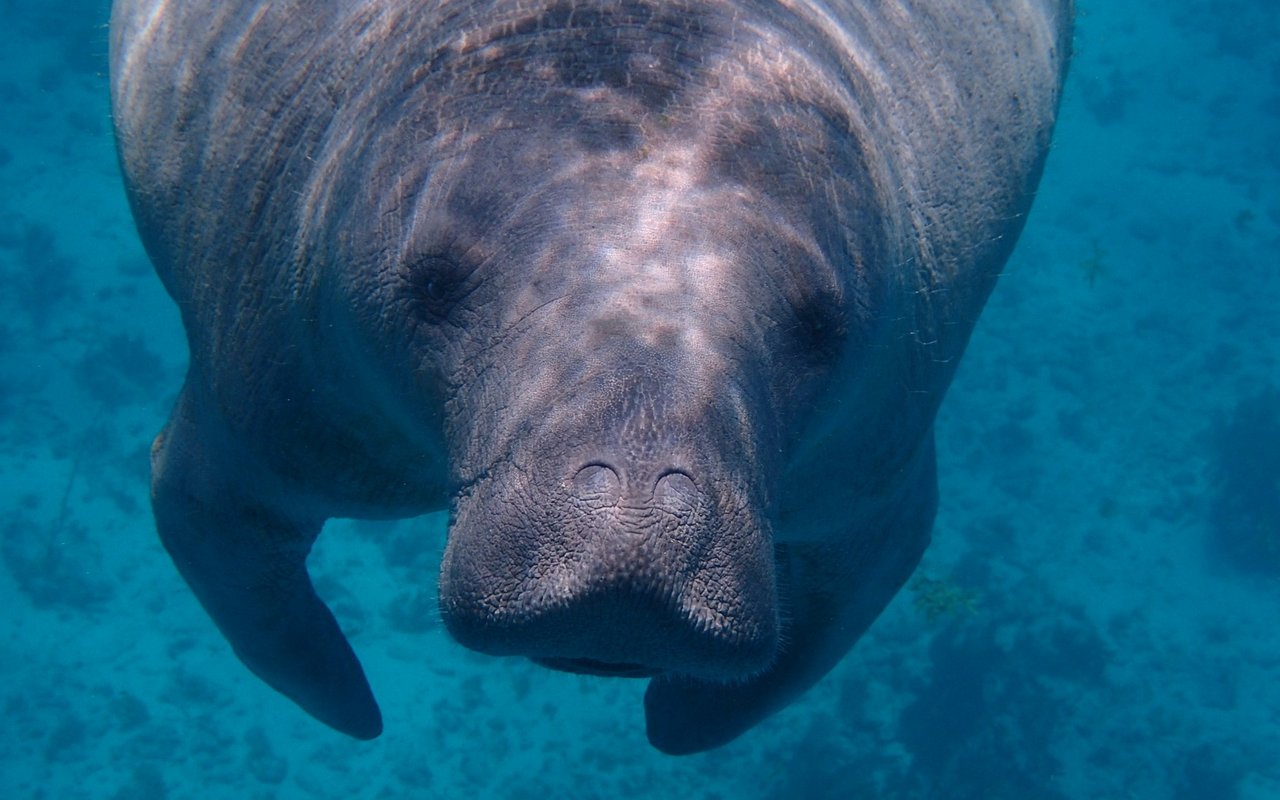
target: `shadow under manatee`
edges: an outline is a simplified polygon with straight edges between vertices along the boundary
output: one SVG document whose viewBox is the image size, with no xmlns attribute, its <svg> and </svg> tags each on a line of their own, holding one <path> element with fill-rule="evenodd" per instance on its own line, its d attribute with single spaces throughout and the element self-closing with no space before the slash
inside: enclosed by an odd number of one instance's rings
<svg viewBox="0 0 1280 800">
<path fill-rule="evenodd" d="M 1214 493 L 1211 500 L 1208 543 L 1210 554 L 1215 560 L 1240 572 L 1275 576 L 1280 575 L 1280 391 L 1270 385 L 1256 394 L 1239 401 L 1231 413 L 1219 421 L 1211 432 Z"/>
<path fill-rule="evenodd" d="M 1066 797 L 1050 783 L 1062 771 L 1052 748 L 1071 691 L 1104 684 L 1108 651 L 1100 636 L 1079 616 L 1069 613 L 1039 625 L 1002 626 L 996 618 L 981 618 L 951 625 L 936 636 L 930 646 L 931 677 L 899 717 L 898 740 L 911 753 L 913 768 L 901 796 L 985 800 Z"/>
</svg>

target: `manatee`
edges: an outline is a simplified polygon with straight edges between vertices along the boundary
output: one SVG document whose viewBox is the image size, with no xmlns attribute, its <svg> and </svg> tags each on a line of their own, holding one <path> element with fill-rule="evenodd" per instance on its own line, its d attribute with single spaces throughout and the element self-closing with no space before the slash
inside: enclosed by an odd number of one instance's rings
<svg viewBox="0 0 1280 800">
<path fill-rule="evenodd" d="M 306 556 L 328 518 L 397 519 L 448 509 L 449 525 L 439 582 L 439 610 L 450 634 L 465 647 L 579 673 L 648 678 L 644 704 L 649 742 L 668 754 L 719 747 L 790 703 L 832 669 L 902 586 L 927 548 L 936 505 L 933 419 L 978 315 L 1024 222 L 1049 146 L 1070 44 L 1071 0 L 397 0 L 280 2 L 116 0 L 111 26 L 111 88 L 119 157 L 140 238 L 183 319 L 191 361 L 171 416 L 152 446 L 152 500 L 159 537 L 185 581 L 246 667 L 320 721 L 361 740 L 380 735 L 382 716 L 354 651 L 307 576 Z"/>
</svg>

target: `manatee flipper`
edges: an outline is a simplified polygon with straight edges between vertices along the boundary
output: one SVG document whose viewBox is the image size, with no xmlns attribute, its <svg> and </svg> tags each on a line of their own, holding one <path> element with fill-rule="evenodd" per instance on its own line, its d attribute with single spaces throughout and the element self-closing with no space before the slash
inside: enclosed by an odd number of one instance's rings
<svg viewBox="0 0 1280 800">
<path fill-rule="evenodd" d="M 252 471 L 226 457 L 217 424 L 196 408 L 190 382 L 177 401 L 172 417 L 152 446 L 152 501 L 161 540 L 181 574 L 242 662 L 263 680 L 319 720 L 357 739 L 378 737 L 382 727 L 380 712 L 359 662 L 331 612 L 316 595 L 304 562 L 324 520 L 295 520 L 254 493 L 241 474 Z"/>
<path fill-rule="evenodd" d="M 774 549 L 786 599 L 782 652 L 770 669 L 742 683 L 725 684 L 680 677 L 661 677 L 651 681 L 644 698 L 648 738 L 655 748 L 672 755 L 691 754 L 723 745 L 787 705 L 821 679 L 840 660 L 877 617 L 914 571 L 929 541 L 937 503 L 936 474 L 933 437 L 930 432 L 914 465 L 915 474 L 905 481 L 892 518 L 866 530 L 851 530 L 841 541 L 780 544 Z"/>
</svg>

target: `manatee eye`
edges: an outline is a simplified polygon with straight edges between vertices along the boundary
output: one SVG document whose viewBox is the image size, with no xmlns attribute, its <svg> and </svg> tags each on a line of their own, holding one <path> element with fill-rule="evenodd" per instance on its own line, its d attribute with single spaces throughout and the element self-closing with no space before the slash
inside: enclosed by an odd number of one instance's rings
<svg viewBox="0 0 1280 800">
<path fill-rule="evenodd" d="M 838 359 L 848 334 L 848 327 L 844 312 L 838 301 L 826 296 L 813 298 L 801 303 L 794 309 L 796 324 L 794 331 L 796 343 L 801 353 L 806 359 L 825 363 Z"/>
<path fill-rule="evenodd" d="M 447 297 L 448 293 L 446 283 L 440 276 L 434 276 L 427 279 L 425 285 L 425 291 L 428 297 L 435 301 L 442 301 Z"/>
<path fill-rule="evenodd" d="M 435 316 L 444 316 L 465 292 L 465 285 L 470 271 L 462 267 L 458 260 L 442 254 L 432 253 L 415 258 L 405 264 L 404 277 L 412 304 Z"/>
</svg>

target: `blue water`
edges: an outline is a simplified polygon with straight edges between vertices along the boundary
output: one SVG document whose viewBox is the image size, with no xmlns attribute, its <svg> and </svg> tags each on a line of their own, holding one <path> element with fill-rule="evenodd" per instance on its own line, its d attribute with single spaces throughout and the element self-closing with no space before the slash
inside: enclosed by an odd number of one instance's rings
<svg viewBox="0 0 1280 800">
<path fill-rule="evenodd" d="M 107 102 L 105 2 L 0 3 L 0 495 L 3 566 L 0 570 L 0 797 L 7 798 L 767 798 L 1129 798 L 1133 800 L 1280 798 L 1280 146 L 1280 18 L 1270 0 L 1081 0 L 1073 66 L 1054 148 L 1030 224 L 986 312 L 938 421 L 942 512 L 921 573 L 941 583 L 904 591 L 850 656 L 807 697 L 726 748 L 683 760 L 660 756 L 645 743 L 638 683 L 581 678 L 467 653 L 447 638 L 431 613 L 444 519 L 332 524 L 311 563 L 318 585 L 351 635 L 385 711 L 387 734 L 362 744 L 326 730 L 254 679 L 234 658 L 178 577 L 154 536 L 147 500 L 147 448 L 180 385 L 185 353 L 177 316 L 138 246 L 116 169 Z M 945 591 L 969 601 L 930 606 Z"/>
</svg>

